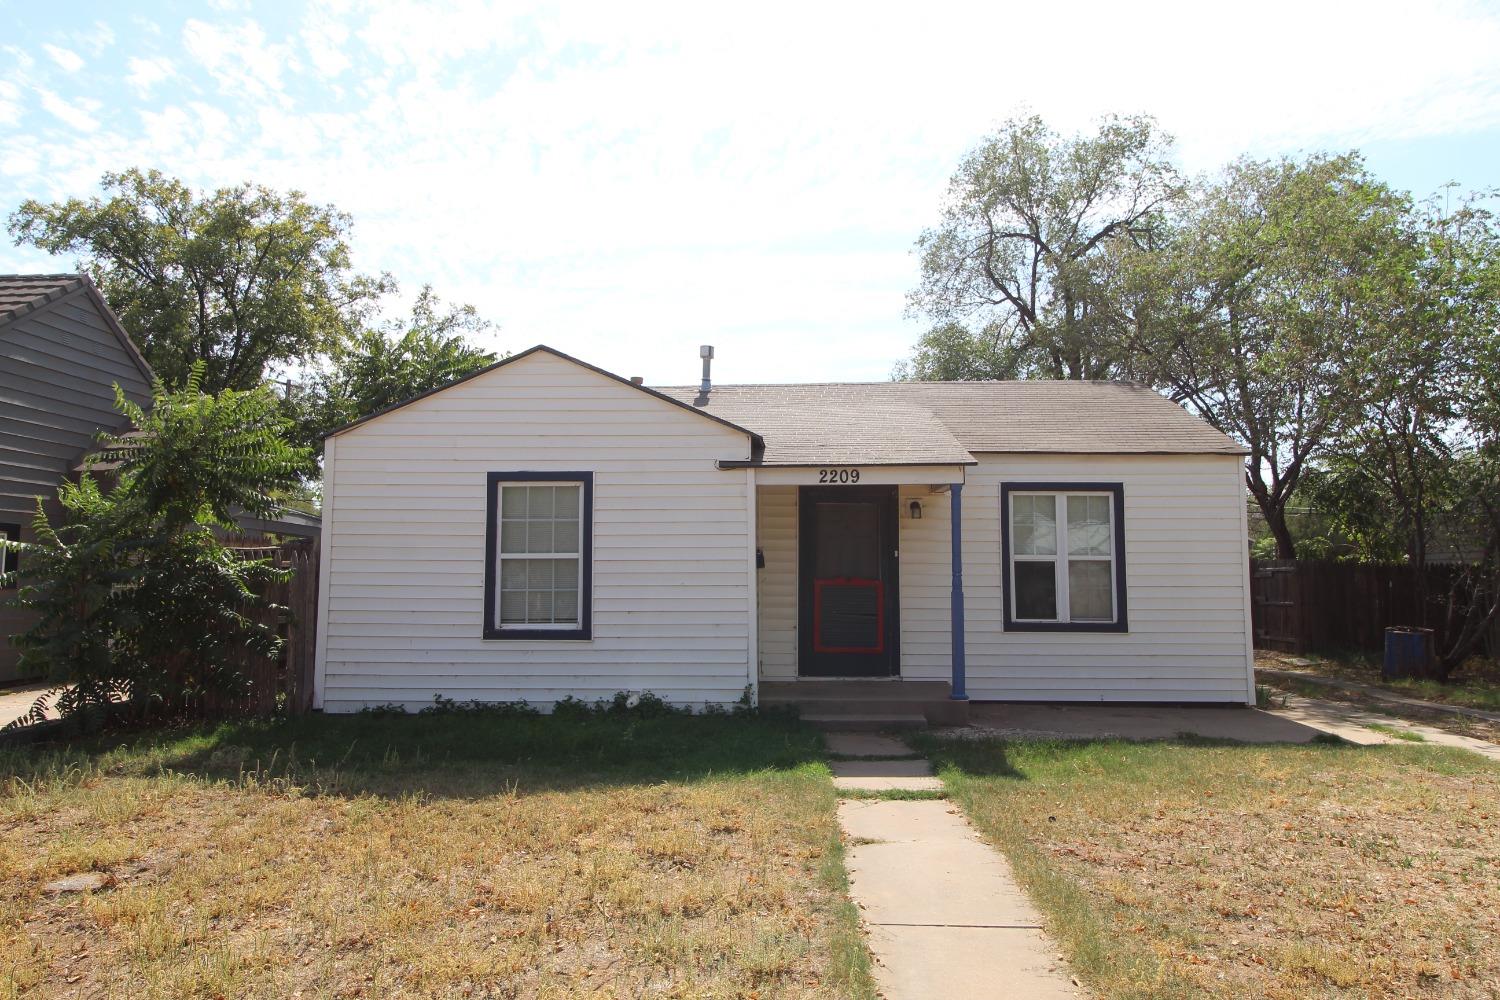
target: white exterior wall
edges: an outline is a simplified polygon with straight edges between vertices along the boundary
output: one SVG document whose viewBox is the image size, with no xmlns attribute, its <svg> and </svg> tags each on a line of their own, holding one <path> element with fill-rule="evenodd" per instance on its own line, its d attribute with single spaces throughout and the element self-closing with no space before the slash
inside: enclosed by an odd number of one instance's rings
<svg viewBox="0 0 1500 1000">
<path fill-rule="evenodd" d="M 1251 702 L 1248 570 L 1241 461 L 1237 456 L 979 455 L 980 464 L 967 471 L 963 500 L 967 679 L 970 697 L 979 700 Z M 1128 633 L 1003 632 L 1000 483 L 1004 482 L 1122 483 L 1124 490 Z M 901 676 L 909 680 L 950 680 L 950 497 L 921 486 L 902 486 L 899 509 Z M 760 577 L 762 678 L 791 679 L 796 675 L 796 488 L 761 487 L 761 544 L 768 562 Z M 909 500 L 922 500 L 923 519 L 909 519 Z"/>
<path fill-rule="evenodd" d="M 547 353 L 541 351 L 347 431 L 330 441 L 325 474 L 325 579 L 316 692 L 328 712 L 394 702 L 420 709 L 437 694 L 459 700 L 524 701 L 546 705 L 569 694 L 591 700 L 623 690 L 648 690 L 677 704 L 733 703 L 753 680 L 753 597 L 748 561 L 753 512 L 746 473 L 717 470 L 715 461 L 748 459 L 749 436 Z M 483 640 L 487 472 L 594 472 L 592 634 L 591 640 Z"/>
</svg>

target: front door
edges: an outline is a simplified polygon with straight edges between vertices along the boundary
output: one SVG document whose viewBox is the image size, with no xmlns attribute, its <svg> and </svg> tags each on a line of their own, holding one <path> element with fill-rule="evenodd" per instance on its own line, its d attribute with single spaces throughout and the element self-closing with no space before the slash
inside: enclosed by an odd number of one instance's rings
<svg viewBox="0 0 1500 1000">
<path fill-rule="evenodd" d="M 897 564 L 897 491 L 892 487 L 802 487 L 799 502 L 800 575 L 799 588 L 799 675 L 814 677 L 881 677 L 899 674 L 899 638 Z"/>
</svg>

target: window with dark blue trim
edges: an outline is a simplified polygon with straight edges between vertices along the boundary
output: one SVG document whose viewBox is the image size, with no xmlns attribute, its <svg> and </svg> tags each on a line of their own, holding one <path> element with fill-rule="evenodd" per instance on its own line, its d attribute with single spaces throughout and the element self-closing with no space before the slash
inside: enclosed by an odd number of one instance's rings
<svg viewBox="0 0 1500 1000">
<path fill-rule="evenodd" d="M 1004 571 L 1004 628 L 1010 631 L 1124 632 L 1128 630 L 1124 526 L 1123 484 L 1114 483 L 1015 482 L 1001 485 L 1002 531 L 1002 560 Z"/>
<path fill-rule="evenodd" d="M 488 474 L 484 637 L 490 639 L 591 639 L 591 592 L 593 476 L 591 472 L 493 472 Z"/>
</svg>

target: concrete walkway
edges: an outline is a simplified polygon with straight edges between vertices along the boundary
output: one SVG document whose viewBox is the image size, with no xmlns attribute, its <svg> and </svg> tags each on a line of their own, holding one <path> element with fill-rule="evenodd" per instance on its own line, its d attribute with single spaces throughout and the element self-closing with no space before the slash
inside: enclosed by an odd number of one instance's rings
<svg viewBox="0 0 1500 1000">
<path fill-rule="evenodd" d="M 36 699 L 52 687 L 47 684 L 31 684 L 23 686 L 0 688 L 0 728 L 28 713 Z M 48 712 L 48 718 L 57 718 L 55 709 Z"/>
<path fill-rule="evenodd" d="M 852 898 L 861 911 L 876 964 L 876 981 L 886 1000 L 935 1000 L 939 998 L 1071 1000 L 1081 997 L 1041 927 L 1040 916 L 1016 884 L 1006 860 L 983 841 L 954 806 L 943 800 L 848 799 L 840 802 L 838 815 L 848 842 L 846 857 Z M 833 765 L 841 787 L 871 791 L 912 788 L 909 782 L 922 781 L 921 788 L 941 788 L 926 760 L 844 760 Z M 886 737 L 833 733 L 826 735 L 830 749 L 841 755 L 891 757 L 910 754 L 905 745 Z"/>
<path fill-rule="evenodd" d="M 1429 712 L 1446 714 L 1500 723 L 1500 713 L 1471 707 L 1414 698 L 1394 693 L 1384 688 L 1340 678 L 1333 678 L 1305 671 L 1269 668 L 1257 665 L 1256 670 L 1257 675 L 1287 681 L 1292 681 L 1361 694 L 1390 705 Z"/>
<path fill-rule="evenodd" d="M 1285 694 L 1285 706 L 1267 710 L 1272 714 L 1292 722 L 1338 736 L 1357 745 L 1377 745 L 1407 742 L 1389 733 L 1370 728 L 1372 725 L 1420 736 L 1423 743 L 1461 748 L 1500 763 L 1500 745 L 1367 710 L 1355 705 Z"/>
</svg>

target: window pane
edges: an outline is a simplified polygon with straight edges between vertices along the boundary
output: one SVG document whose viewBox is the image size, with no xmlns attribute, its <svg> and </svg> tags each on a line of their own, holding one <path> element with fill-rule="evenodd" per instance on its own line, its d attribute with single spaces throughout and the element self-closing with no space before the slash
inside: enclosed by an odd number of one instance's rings
<svg viewBox="0 0 1500 1000">
<path fill-rule="evenodd" d="M 577 520 L 580 512 L 582 486 L 560 486 L 555 488 L 554 506 L 554 517 L 561 520 Z"/>
<path fill-rule="evenodd" d="M 527 560 L 506 559 L 501 561 L 501 586 L 503 590 L 525 590 L 527 583 Z"/>
<path fill-rule="evenodd" d="M 578 619 L 578 596 L 576 591 L 555 591 L 554 596 L 554 620 L 558 623 L 575 623 Z"/>
<path fill-rule="evenodd" d="M 500 619 L 503 624 L 518 624 L 525 623 L 526 595 L 523 590 L 514 591 L 503 590 L 501 596 Z"/>
<path fill-rule="evenodd" d="M 551 520 L 532 520 L 527 523 L 527 551 L 533 553 L 549 553 L 554 551 L 552 538 L 553 534 L 552 524 Z"/>
<path fill-rule="evenodd" d="M 553 620 L 553 595 L 551 591 L 530 591 L 527 595 L 527 620 L 531 623 L 551 624 Z"/>
<path fill-rule="evenodd" d="M 1056 553 L 1056 497 L 1047 495 L 1020 495 L 1012 498 L 1013 507 L 1014 553 L 1021 555 L 1050 555 Z"/>
<path fill-rule="evenodd" d="M 527 487 L 507 486 L 502 488 L 501 504 L 502 508 L 502 517 L 506 519 L 519 519 L 527 517 Z"/>
<path fill-rule="evenodd" d="M 1035 562 L 1015 562 L 1014 567 L 1015 593 L 1015 618 L 1029 620 L 1056 620 L 1056 588 L 1055 563 L 1051 561 Z"/>
<path fill-rule="evenodd" d="M 579 522 L 575 520 L 558 520 L 553 522 L 553 551 L 560 553 L 575 553 L 579 551 Z"/>
<path fill-rule="evenodd" d="M 1068 496 L 1067 501 L 1068 535 L 1068 554 L 1106 556 L 1110 554 L 1110 498 L 1105 496 Z"/>
<path fill-rule="evenodd" d="M 578 585 L 579 567 L 577 561 L 567 560 L 554 560 L 554 587 L 559 590 L 568 589 L 576 590 Z"/>
<path fill-rule="evenodd" d="M 531 486 L 529 490 L 529 516 L 533 518 L 551 518 L 554 506 L 553 497 L 556 488 L 552 486 Z"/>
<path fill-rule="evenodd" d="M 528 588 L 532 590 L 552 589 L 554 577 L 554 561 L 549 559 L 526 560 L 528 571 Z"/>
<path fill-rule="evenodd" d="M 500 552 L 508 554 L 524 553 L 527 551 L 526 536 L 527 523 L 523 521 L 514 521 L 507 519 L 502 521 L 501 526 Z"/>
<path fill-rule="evenodd" d="M 1070 614 L 1072 621 L 1113 621 L 1112 598 L 1111 564 L 1108 560 L 1070 560 L 1068 567 Z"/>
</svg>

